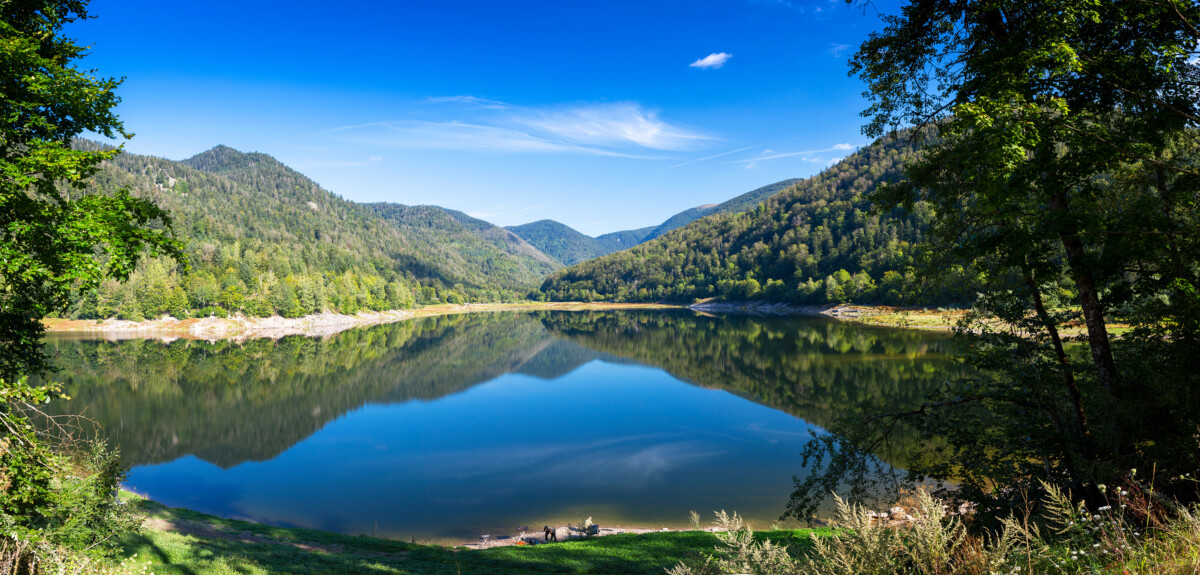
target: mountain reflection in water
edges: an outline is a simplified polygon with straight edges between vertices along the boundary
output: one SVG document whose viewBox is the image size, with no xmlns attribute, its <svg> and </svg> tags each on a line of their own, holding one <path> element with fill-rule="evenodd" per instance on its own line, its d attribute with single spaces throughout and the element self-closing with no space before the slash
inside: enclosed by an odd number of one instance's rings
<svg viewBox="0 0 1200 575">
<path fill-rule="evenodd" d="M 954 368 L 945 355 L 945 334 L 872 328 L 817 319 L 698 315 L 687 311 L 621 312 L 502 312 L 433 317 L 349 331 L 323 339 L 294 337 L 236 342 L 50 339 L 71 401 L 54 405 L 60 412 L 81 413 L 98 422 L 132 468 L 129 486 L 167 504 L 264 522 L 400 537 L 467 538 L 521 524 L 566 523 L 591 515 L 601 523 L 683 526 L 690 510 L 735 509 L 763 526 L 781 514 L 795 474 L 803 474 L 798 453 L 813 431 L 869 399 L 900 405 L 915 403 Z"/>
</svg>

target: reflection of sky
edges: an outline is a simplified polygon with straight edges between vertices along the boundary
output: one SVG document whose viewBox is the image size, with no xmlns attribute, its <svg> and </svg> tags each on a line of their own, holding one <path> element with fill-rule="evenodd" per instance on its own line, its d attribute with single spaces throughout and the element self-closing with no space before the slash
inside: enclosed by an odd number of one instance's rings
<svg viewBox="0 0 1200 575">
<path fill-rule="evenodd" d="M 800 471 L 798 453 L 812 428 L 804 421 L 722 391 L 707 390 L 680 382 L 661 370 L 594 361 L 559 379 L 549 381 L 512 374 L 435 401 L 366 406 L 335 421 L 270 461 L 245 463 L 224 471 L 193 457 L 133 469 L 127 485 L 162 502 L 233 517 L 356 533 L 372 532 L 395 537 L 474 537 L 489 530 L 501 533 L 518 524 L 567 523 L 591 514 L 599 524 L 684 525 L 690 510 L 734 509 L 764 526 L 779 516 L 792 488 L 792 476 Z"/>
</svg>

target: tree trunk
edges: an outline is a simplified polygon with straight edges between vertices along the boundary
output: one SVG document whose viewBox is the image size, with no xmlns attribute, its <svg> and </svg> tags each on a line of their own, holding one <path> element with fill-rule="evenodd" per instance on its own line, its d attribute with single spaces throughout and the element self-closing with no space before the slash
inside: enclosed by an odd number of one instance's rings
<svg viewBox="0 0 1200 575">
<path fill-rule="evenodd" d="M 1025 280 L 1031 293 L 1036 312 L 1049 333 L 1059 363 L 1063 368 L 1064 383 L 1076 413 L 1079 430 L 1085 442 L 1090 441 L 1091 435 L 1080 391 L 1070 370 L 1070 362 L 1061 341 L 1060 335 L 1055 324 L 1046 309 L 1038 287 L 1030 271 L 1025 270 Z"/>
<path fill-rule="evenodd" d="M 1097 286 L 1086 260 L 1086 251 L 1078 233 L 1078 227 L 1072 224 L 1058 235 L 1064 247 L 1078 294 L 1087 329 L 1089 345 L 1099 384 L 1114 397 L 1119 395 L 1118 375 L 1112 352 Z M 1070 212 L 1065 193 L 1057 192 L 1050 196 L 1050 209 L 1064 218 Z"/>
</svg>

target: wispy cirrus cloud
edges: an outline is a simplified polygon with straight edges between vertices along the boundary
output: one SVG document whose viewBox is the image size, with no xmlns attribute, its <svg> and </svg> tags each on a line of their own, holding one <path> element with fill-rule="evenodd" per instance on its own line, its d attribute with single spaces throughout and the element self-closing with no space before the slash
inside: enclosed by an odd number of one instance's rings
<svg viewBox="0 0 1200 575">
<path fill-rule="evenodd" d="M 461 95 L 457 96 L 447 96 L 427 97 L 423 102 L 435 104 L 461 104 L 479 107 L 489 109 L 505 109 L 511 106 L 507 104 L 499 101 L 467 95 Z"/>
<path fill-rule="evenodd" d="M 530 127 L 536 132 L 551 134 L 567 141 L 595 145 L 617 146 L 630 144 L 649 149 L 675 151 L 693 149 L 716 138 L 663 122 L 655 113 L 646 111 L 636 104 L 625 103 L 575 107 L 554 111 L 543 111 L 525 118 L 517 118 L 516 122 Z"/>
<path fill-rule="evenodd" d="M 819 163 L 827 161 L 826 159 L 821 157 L 820 155 L 828 152 L 853 150 L 856 147 L 848 143 L 839 143 L 827 148 L 783 153 L 778 153 L 745 159 L 734 160 L 723 162 L 729 164 L 745 164 L 749 167 L 756 166 L 758 162 L 791 157 L 801 157 L 805 161 Z"/>
<path fill-rule="evenodd" d="M 852 46 L 848 44 L 830 43 L 828 49 L 829 54 L 835 58 L 839 58 L 846 54 L 850 50 Z"/>
<path fill-rule="evenodd" d="M 685 161 L 668 167 L 670 168 L 676 168 L 713 159 L 734 154 L 755 148 L 760 146 L 750 146 L 741 148 L 708 156 Z"/>
<path fill-rule="evenodd" d="M 690 67 L 705 69 L 720 69 L 732 56 L 732 54 L 721 52 L 718 53 L 712 53 L 689 64 Z"/>
<path fill-rule="evenodd" d="M 566 105 L 553 107 L 525 107 L 469 96 L 426 98 L 434 109 L 421 111 L 437 119 L 406 120 L 369 123 L 335 128 L 327 132 L 339 138 L 362 144 L 391 148 L 527 153 L 569 153 L 636 158 L 658 157 L 648 153 L 683 151 L 705 147 L 719 138 L 662 120 L 657 113 L 632 102 Z"/>
</svg>

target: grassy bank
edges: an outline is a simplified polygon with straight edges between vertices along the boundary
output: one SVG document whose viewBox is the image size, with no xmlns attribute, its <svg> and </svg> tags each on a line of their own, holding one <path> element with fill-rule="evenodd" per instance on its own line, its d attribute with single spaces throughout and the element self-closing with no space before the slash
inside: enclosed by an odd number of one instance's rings
<svg viewBox="0 0 1200 575">
<path fill-rule="evenodd" d="M 843 304 L 831 309 L 835 312 L 825 314 L 842 320 L 880 326 L 919 329 L 952 330 L 966 314 L 968 310 L 956 308 L 925 308 L 878 306 L 866 306 L 850 304 Z M 1060 334 L 1067 338 L 1087 334 L 1081 311 L 1077 308 L 1070 308 L 1076 319 L 1059 326 Z M 1129 331 L 1129 325 L 1117 321 L 1110 321 L 1107 328 L 1110 334 L 1119 335 Z M 997 320 L 989 322 L 994 328 L 1004 328 L 1003 324 Z M 1063 310 L 1049 310 L 1055 314 Z"/>
<path fill-rule="evenodd" d="M 614 535 L 547 545 L 498 547 L 480 550 L 408 543 L 361 536 L 349 536 L 314 530 L 277 527 L 221 518 L 182 509 L 169 508 L 145 499 L 131 498 L 130 503 L 146 514 L 145 528 L 124 542 L 126 557 L 137 554 L 132 562 L 156 574 L 200 575 L 249 574 L 326 574 L 357 573 L 380 574 L 463 574 L 578 573 L 662 574 L 669 567 L 712 550 L 718 544 L 715 535 L 702 531 L 654 533 L 638 535 Z M 786 541 L 797 547 L 808 547 L 810 530 L 765 531 L 759 535 L 778 541 Z"/>
</svg>

